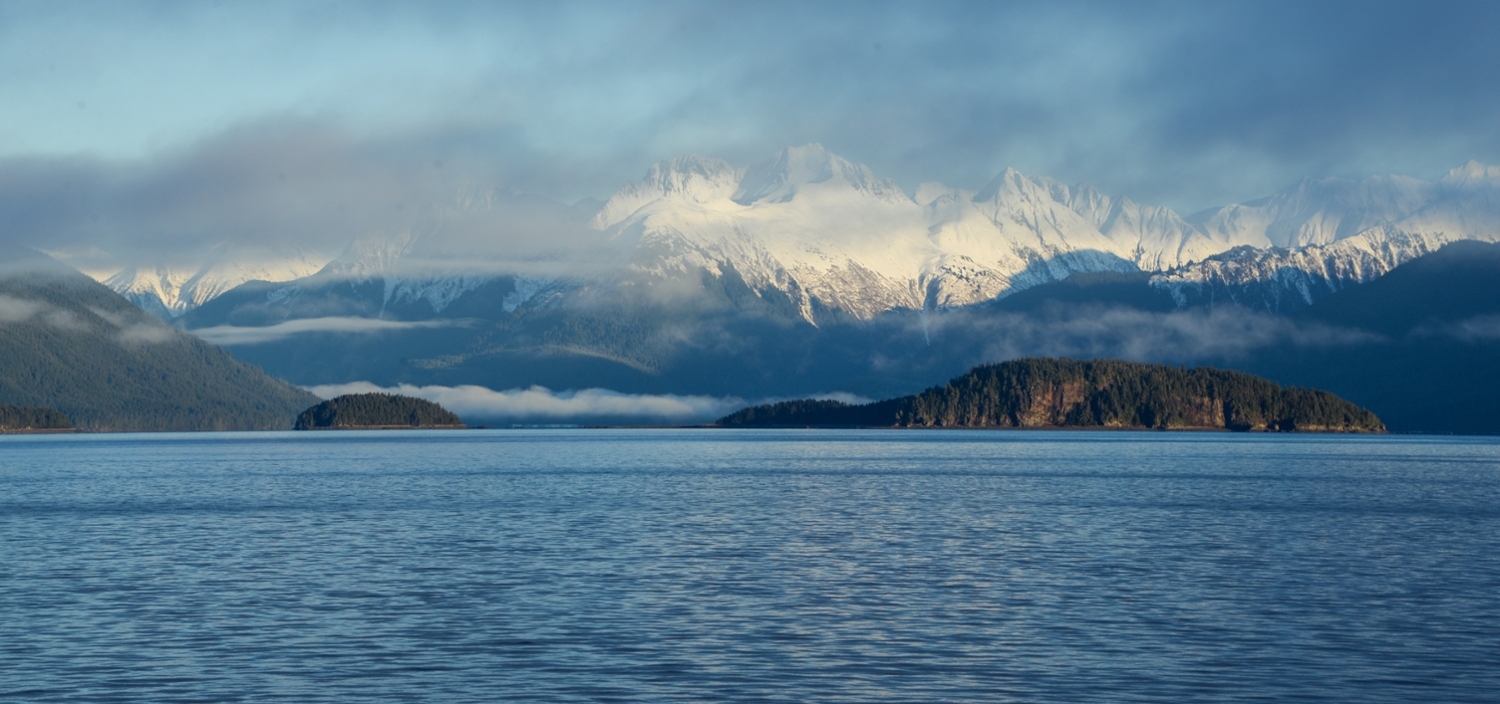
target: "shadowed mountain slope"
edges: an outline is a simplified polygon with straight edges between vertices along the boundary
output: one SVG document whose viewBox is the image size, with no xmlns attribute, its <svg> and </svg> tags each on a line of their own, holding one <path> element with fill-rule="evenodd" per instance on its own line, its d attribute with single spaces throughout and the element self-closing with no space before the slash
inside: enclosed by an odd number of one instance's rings
<svg viewBox="0 0 1500 704">
<path fill-rule="evenodd" d="M 102 285 L 65 266 L 28 250 L 0 252 L 0 403 L 55 408 L 68 416 L 78 428 L 88 430 L 213 430 L 290 428 L 296 413 L 319 399 L 236 359 L 224 351 L 170 327 Z"/>
<path fill-rule="evenodd" d="M 1278 347 L 1263 350 L 1241 368 L 1286 382 L 1332 389 L 1351 400 L 1376 410 L 1394 430 L 1446 433 L 1500 434 L 1500 416 L 1492 412 L 1494 400 L 1500 393 L 1500 244 L 1459 242 L 1393 269 L 1389 274 L 1362 285 L 1346 288 L 1321 300 L 1299 313 L 1294 319 L 1368 332 L 1370 339 L 1329 356 Z"/>
</svg>

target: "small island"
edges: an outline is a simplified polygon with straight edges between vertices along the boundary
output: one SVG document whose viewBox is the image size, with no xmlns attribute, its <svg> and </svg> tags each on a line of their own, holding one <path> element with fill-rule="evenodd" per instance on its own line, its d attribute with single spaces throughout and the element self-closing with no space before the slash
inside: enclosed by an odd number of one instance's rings
<svg viewBox="0 0 1500 704">
<path fill-rule="evenodd" d="M 325 401 L 302 412 L 293 427 L 298 430 L 416 429 L 461 429 L 467 427 L 456 415 L 437 404 L 423 399 L 399 395 L 378 393 L 344 395 Z"/>
<path fill-rule="evenodd" d="M 0 433 L 31 433 L 54 432 L 72 432 L 74 428 L 68 416 L 53 408 L 6 405 L 0 403 Z"/>
<path fill-rule="evenodd" d="M 783 402 L 746 408 L 716 421 L 717 426 L 739 427 L 1047 428 L 1090 428 L 1355 433 L 1384 433 L 1386 427 L 1373 413 L 1325 391 L 1283 386 L 1245 373 L 1209 368 L 1188 368 L 1123 361 L 1032 358 L 979 366 L 960 376 L 918 394 L 859 405 L 813 399 Z"/>
</svg>

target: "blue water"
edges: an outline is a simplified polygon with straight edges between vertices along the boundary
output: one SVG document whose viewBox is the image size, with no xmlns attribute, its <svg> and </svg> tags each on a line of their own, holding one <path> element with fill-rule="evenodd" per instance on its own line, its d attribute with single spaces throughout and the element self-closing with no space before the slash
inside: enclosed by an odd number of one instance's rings
<svg viewBox="0 0 1500 704">
<path fill-rule="evenodd" d="M 1058 701 L 1500 701 L 1500 439 L 1050 432 L 553 430 L 517 431 L 30 436 L 0 437 L 0 701 Z"/>
</svg>

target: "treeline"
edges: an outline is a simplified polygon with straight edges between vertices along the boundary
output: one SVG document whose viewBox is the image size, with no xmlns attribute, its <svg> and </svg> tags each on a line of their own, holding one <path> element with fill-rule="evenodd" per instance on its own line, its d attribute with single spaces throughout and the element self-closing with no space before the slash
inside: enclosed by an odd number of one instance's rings
<svg viewBox="0 0 1500 704">
<path fill-rule="evenodd" d="M 0 431 L 29 430 L 47 430 L 72 429 L 72 423 L 66 415 L 52 408 L 6 405 L 0 403 Z"/>
<path fill-rule="evenodd" d="M 293 427 L 298 430 L 375 427 L 464 427 L 459 417 L 433 402 L 407 396 L 379 393 L 341 395 L 302 411 Z"/>
<path fill-rule="evenodd" d="M 1014 428 L 1067 427 L 1264 430 L 1331 432 L 1384 432 L 1384 426 L 1374 414 L 1327 392 L 1296 387 L 1284 387 L 1263 378 L 1232 371 L 1209 368 L 1186 368 L 1112 360 L 1086 361 L 1063 359 L 1032 358 L 979 366 L 941 386 L 932 387 L 916 395 L 859 405 L 819 400 L 804 400 L 747 408 L 718 420 L 717 424 L 727 426 L 816 426 Z"/>
</svg>

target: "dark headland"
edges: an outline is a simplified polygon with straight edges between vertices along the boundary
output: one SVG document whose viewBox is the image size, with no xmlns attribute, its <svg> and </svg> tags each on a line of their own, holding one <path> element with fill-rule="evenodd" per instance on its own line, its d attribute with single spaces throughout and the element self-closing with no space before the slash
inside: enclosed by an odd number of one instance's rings
<svg viewBox="0 0 1500 704">
<path fill-rule="evenodd" d="M 1189 368 L 1111 360 L 1083 361 L 1067 359 L 1032 358 L 979 366 L 945 383 L 917 394 L 860 405 L 810 399 L 750 407 L 715 421 L 718 426 L 738 427 L 1069 428 L 1092 428 L 1360 433 L 1383 433 L 1386 426 L 1372 413 L 1325 391 L 1280 385 L 1249 374 L 1211 368 Z"/>
<path fill-rule="evenodd" d="M 294 428 L 300 430 L 415 429 L 459 429 L 468 427 L 455 414 L 430 401 L 406 396 L 378 393 L 344 395 L 323 402 L 305 410 L 298 416 Z"/>
</svg>

